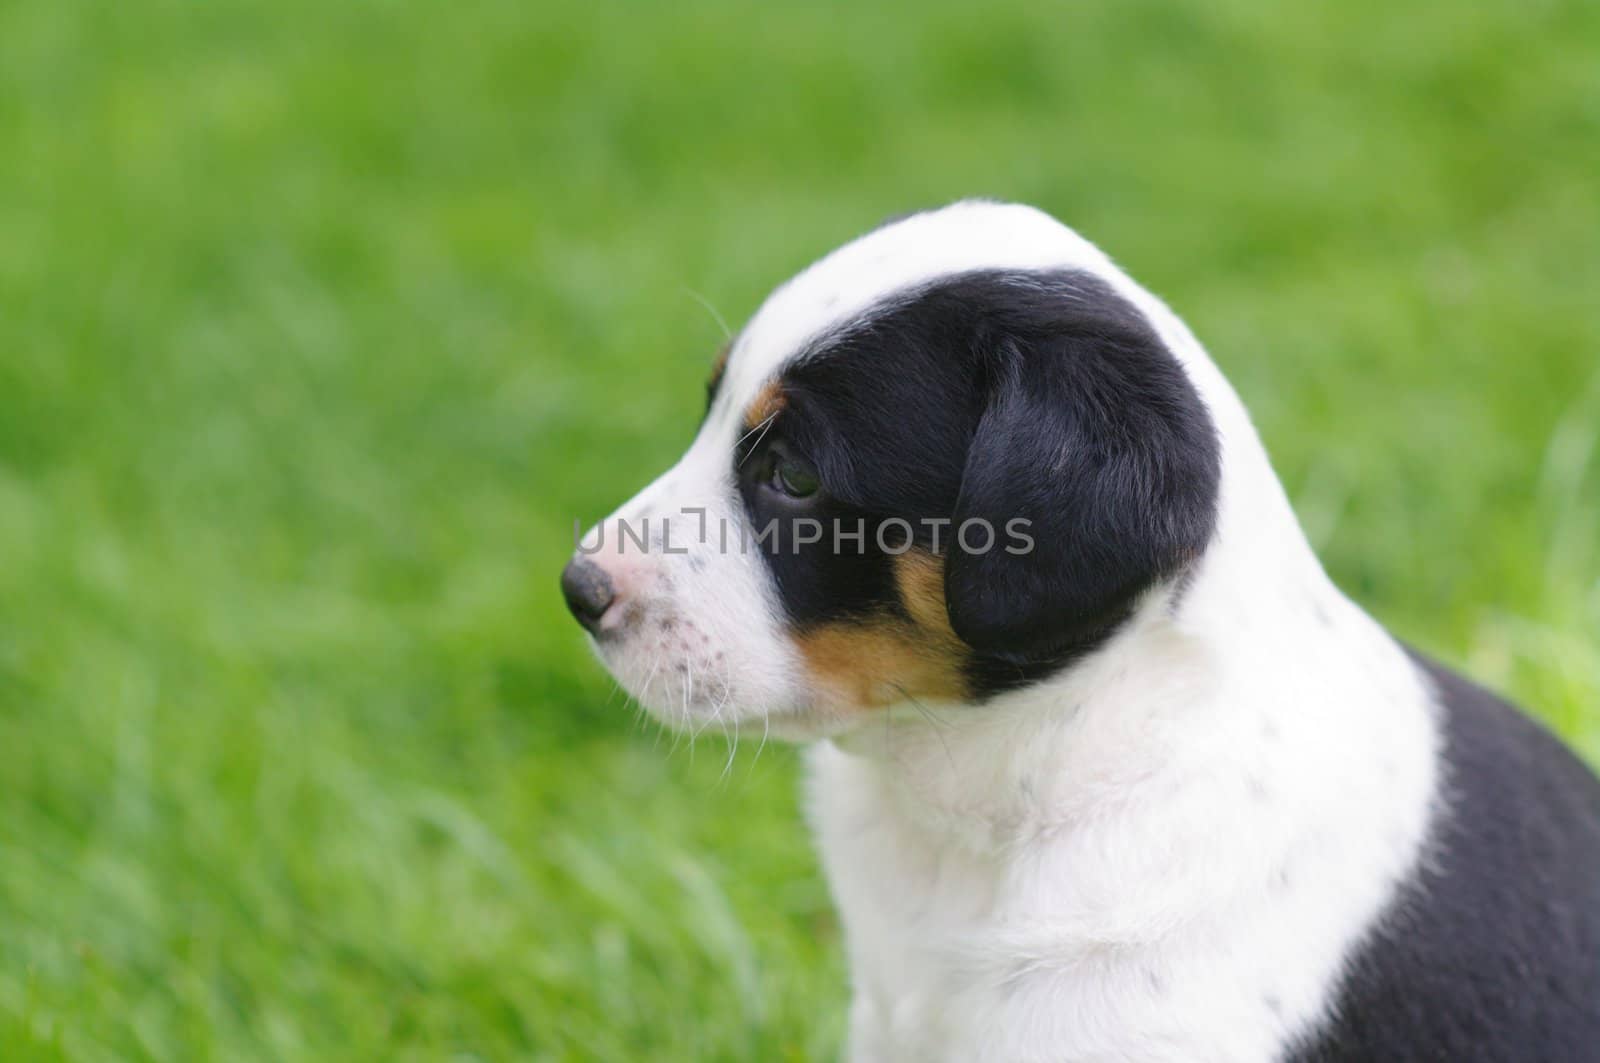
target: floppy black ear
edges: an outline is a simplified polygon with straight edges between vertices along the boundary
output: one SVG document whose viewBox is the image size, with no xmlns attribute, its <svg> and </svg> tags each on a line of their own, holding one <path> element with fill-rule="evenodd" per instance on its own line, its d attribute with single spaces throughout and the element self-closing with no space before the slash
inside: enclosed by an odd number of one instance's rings
<svg viewBox="0 0 1600 1063">
<path fill-rule="evenodd" d="M 1219 476 L 1219 449 L 1210 415 L 1183 370 L 1138 310 L 1095 278 L 1074 274 L 1013 293 L 1003 312 L 989 319 L 976 338 L 989 394 L 968 453 L 952 526 L 983 520 L 996 530 L 996 544 L 986 551 L 979 527 L 950 544 L 944 587 L 954 632 L 980 653 L 1018 666 L 1067 659 L 1102 641 L 1129 614 L 1137 596 L 1158 581 L 1175 576 L 1204 549 L 1214 529 Z M 1032 538 L 1031 549 L 1008 532 L 1008 525 Z"/>
</svg>

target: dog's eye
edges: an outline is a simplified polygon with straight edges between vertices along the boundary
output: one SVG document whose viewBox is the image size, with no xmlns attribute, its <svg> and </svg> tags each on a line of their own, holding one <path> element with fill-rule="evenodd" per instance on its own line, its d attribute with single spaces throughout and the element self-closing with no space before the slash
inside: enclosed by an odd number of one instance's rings
<svg viewBox="0 0 1600 1063">
<path fill-rule="evenodd" d="M 820 486 L 815 470 L 799 459 L 786 455 L 778 455 L 774 457 L 770 480 L 771 487 L 793 498 L 806 498 L 815 494 Z"/>
</svg>

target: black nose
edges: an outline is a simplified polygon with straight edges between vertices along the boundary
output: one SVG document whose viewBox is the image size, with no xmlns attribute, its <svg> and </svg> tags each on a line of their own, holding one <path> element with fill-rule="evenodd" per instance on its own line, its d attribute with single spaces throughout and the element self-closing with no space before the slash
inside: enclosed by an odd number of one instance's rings
<svg viewBox="0 0 1600 1063">
<path fill-rule="evenodd" d="M 615 599 L 615 594 L 610 578 L 601 567 L 586 558 L 578 557 L 568 563 L 562 573 L 561 586 L 567 605 L 576 619 L 589 631 L 596 632 L 600 619 Z"/>
</svg>

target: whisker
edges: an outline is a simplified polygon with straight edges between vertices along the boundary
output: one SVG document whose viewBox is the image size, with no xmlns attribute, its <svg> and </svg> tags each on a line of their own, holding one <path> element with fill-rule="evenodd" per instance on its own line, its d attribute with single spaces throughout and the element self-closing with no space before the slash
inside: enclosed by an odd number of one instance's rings
<svg viewBox="0 0 1600 1063">
<path fill-rule="evenodd" d="M 894 689 L 926 719 L 934 726 L 933 732 L 940 743 L 951 766 L 956 766 L 953 757 L 942 733 L 942 729 L 948 728 L 949 724 L 916 698 L 910 694 L 906 688 L 900 684 L 891 681 L 887 684 Z"/>
<path fill-rule="evenodd" d="M 693 685 L 692 662 L 686 658 L 684 662 L 684 683 L 682 693 L 682 717 L 686 725 L 690 719 L 690 707 Z M 693 765 L 696 746 L 697 731 L 691 728 L 689 732 L 689 754 L 690 764 Z"/>
<path fill-rule="evenodd" d="M 735 442 L 736 448 L 753 435 L 768 425 L 778 415 L 776 410 L 766 418 L 751 428 Z"/>
<path fill-rule="evenodd" d="M 767 743 L 770 730 L 770 714 L 763 712 L 762 718 L 763 722 L 763 734 L 757 750 L 752 759 L 747 778 L 754 773 L 755 768 Z"/>
<path fill-rule="evenodd" d="M 751 456 L 760 445 L 765 435 L 779 414 L 775 411 L 744 435 L 735 445 L 736 450 L 742 445 L 745 439 L 759 430 L 760 434 L 754 442 L 740 459 L 737 467 L 742 467 L 743 463 Z"/>
<path fill-rule="evenodd" d="M 733 737 L 729 753 L 722 772 L 719 778 L 719 784 L 725 784 L 730 777 L 738 750 L 740 735 L 739 723 L 735 719 Z"/>
<path fill-rule="evenodd" d="M 636 707 L 635 718 L 641 728 L 649 723 L 650 714 L 645 702 L 649 698 L 651 689 L 656 678 L 662 657 L 658 654 L 653 658 L 651 667 L 640 687 L 638 697 L 632 699 Z M 660 727 L 655 729 L 652 748 L 658 751 L 662 736 Z"/>
<path fill-rule="evenodd" d="M 730 693 L 724 683 L 723 692 L 713 707 L 708 718 L 702 722 L 701 726 L 693 731 L 694 736 L 698 737 L 714 723 L 723 729 L 725 734 L 726 728 L 722 721 L 722 712 L 730 699 Z"/>
<path fill-rule="evenodd" d="M 707 311 L 721 330 L 725 339 L 731 340 L 733 336 L 731 330 L 723 317 L 709 299 L 693 289 L 684 286 L 683 290 Z"/>
</svg>

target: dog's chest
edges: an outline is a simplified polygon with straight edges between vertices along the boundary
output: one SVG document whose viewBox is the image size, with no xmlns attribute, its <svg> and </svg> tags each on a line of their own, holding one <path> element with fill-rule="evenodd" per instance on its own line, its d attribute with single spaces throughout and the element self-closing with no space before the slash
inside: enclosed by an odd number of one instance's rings
<svg viewBox="0 0 1600 1063">
<path fill-rule="evenodd" d="M 1110 816 L 1081 830 L 1054 832 L 1015 822 L 1018 843 L 1003 847 L 951 845 L 949 834 L 922 830 L 867 762 L 825 746 L 812 755 L 812 814 L 821 852 L 846 931 L 853 993 L 849 1058 L 855 1063 L 956 1060 L 1098 1060 L 1267 1061 L 1278 1057 L 1297 1031 L 1324 1008 L 1340 957 L 1383 902 L 1394 869 L 1371 844 L 1370 823 L 1279 817 L 1258 808 L 1247 787 L 1203 779 L 1182 801 L 1153 802 L 1151 815 Z"/>
<path fill-rule="evenodd" d="M 1041 866 L 1065 855 L 1042 851 L 1017 863 L 982 859 L 928 844 L 886 820 L 873 821 L 846 801 L 816 811 L 824 856 L 847 933 L 853 986 L 851 1063 L 992 1059 L 1269 1059 L 1276 1019 L 1261 1004 L 1253 1008 L 1187 966 L 1174 942 L 1132 944 L 1118 933 L 1160 919 L 1140 897 L 1118 896 L 1094 876 Z M 1227 959 L 1212 952 L 1207 965 L 1227 967 Z M 1237 988 L 1242 978 L 1218 972 Z"/>
</svg>

